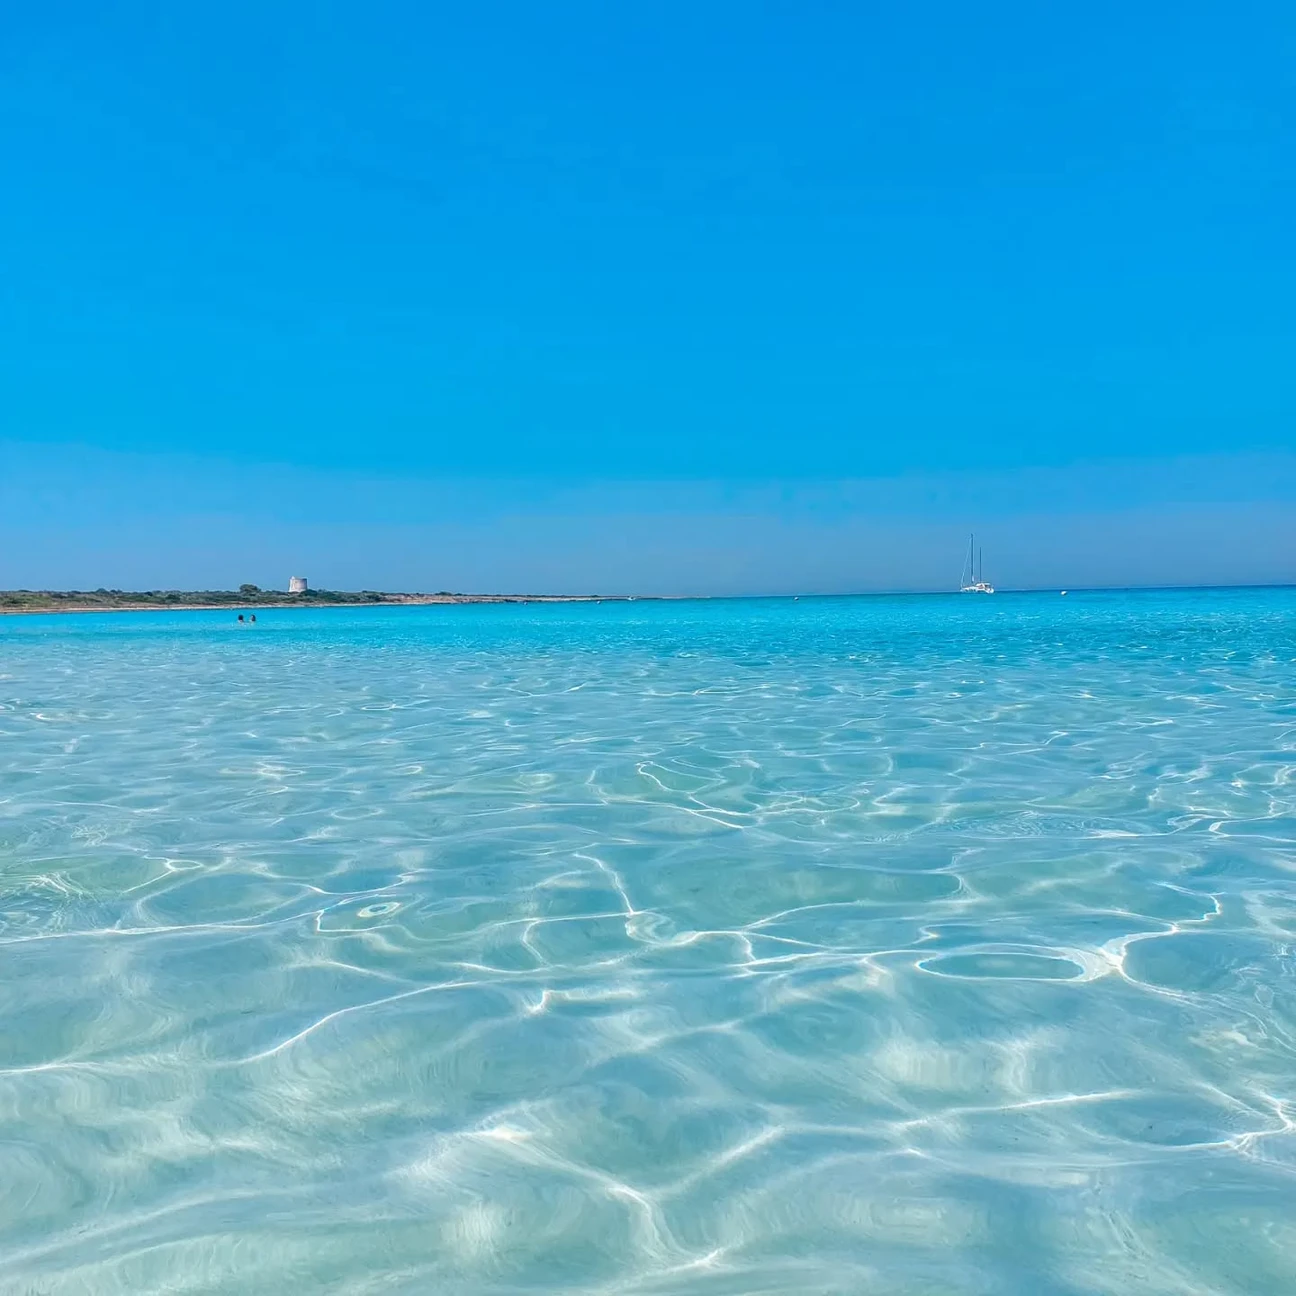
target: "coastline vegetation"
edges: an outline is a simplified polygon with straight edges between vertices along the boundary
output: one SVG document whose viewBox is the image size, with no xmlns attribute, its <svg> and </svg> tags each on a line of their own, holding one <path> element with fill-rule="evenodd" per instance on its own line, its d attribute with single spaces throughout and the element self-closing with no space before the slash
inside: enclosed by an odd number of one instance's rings
<svg viewBox="0 0 1296 1296">
<path fill-rule="evenodd" d="M 102 588 L 91 591 L 13 590 L 0 592 L 0 612 L 178 609 L 189 608 L 267 608 L 271 607 L 385 605 L 497 602 L 551 602 L 582 601 L 603 596 L 507 595 L 471 595 L 441 591 L 433 594 L 311 589 L 301 593 L 265 590 L 246 582 L 236 590 L 211 590 L 191 591 L 169 590 L 128 591 Z"/>
</svg>

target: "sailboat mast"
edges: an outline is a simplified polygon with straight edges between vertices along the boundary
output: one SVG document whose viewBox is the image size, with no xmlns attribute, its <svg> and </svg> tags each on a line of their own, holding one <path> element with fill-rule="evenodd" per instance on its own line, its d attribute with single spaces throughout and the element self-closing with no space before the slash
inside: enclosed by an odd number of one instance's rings
<svg viewBox="0 0 1296 1296">
<path fill-rule="evenodd" d="M 964 566 L 964 575 L 960 589 L 964 592 L 994 594 L 994 588 L 986 583 L 984 575 L 983 549 L 976 544 L 975 532 L 970 532 L 969 537 L 969 547 Z"/>
</svg>

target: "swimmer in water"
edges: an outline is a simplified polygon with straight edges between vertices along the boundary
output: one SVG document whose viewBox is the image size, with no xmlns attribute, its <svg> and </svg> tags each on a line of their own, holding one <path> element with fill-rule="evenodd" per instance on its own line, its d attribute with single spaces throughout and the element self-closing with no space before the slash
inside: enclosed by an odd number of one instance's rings
<svg viewBox="0 0 1296 1296">
<path fill-rule="evenodd" d="M 243 614 L 238 614 L 237 619 L 239 623 L 244 623 L 244 618 Z"/>
<path fill-rule="evenodd" d="M 256 615 L 251 613 L 250 618 L 250 622 L 255 624 L 256 620 Z"/>
</svg>

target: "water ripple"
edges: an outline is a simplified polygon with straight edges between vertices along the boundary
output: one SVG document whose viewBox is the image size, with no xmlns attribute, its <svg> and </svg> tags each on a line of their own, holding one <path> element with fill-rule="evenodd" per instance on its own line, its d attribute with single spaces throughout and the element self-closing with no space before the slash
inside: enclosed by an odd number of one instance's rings
<svg viewBox="0 0 1296 1296">
<path fill-rule="evenodd" d="M 108 1292 L 787 1293 L 1278 1296 L 1296 1287 L 1296 593 L 1179 594 L 267 612 L 251 630 L 220 614 L 0 619 L 0 1292 Z"/>
</svg>

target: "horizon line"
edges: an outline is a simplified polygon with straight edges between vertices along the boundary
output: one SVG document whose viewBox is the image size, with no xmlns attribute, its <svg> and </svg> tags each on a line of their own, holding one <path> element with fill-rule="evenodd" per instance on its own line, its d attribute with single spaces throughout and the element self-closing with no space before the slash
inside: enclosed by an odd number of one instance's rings
<svg viewBox="0 0 1296 1296">
<path fill-rule="evenodd" d="M 787 600 L 889 597 L 949 597 L 966 592 L 960 589 L 883 589 L 830 592 L 819 591 L 743 592 L 713 594 L 692 593 L 544 593 L 387 591 L 368 589 L 354 591 L 319 588 L 306 591 L 304 597 L 277 590 L 258 590 L 275 610 L 298 608 L 321 610 L 344 608 L 477 605 L 536 601 L 542 603 L 654 601 L 658 602 Z M 1017 595 L 1115 593 L 1250 591 L 1296 589 L 1296 582 L 1241 582 L 1224 584 L 1182 584 L 995 587 L 995 594 Z M 0 615 L 117 611 L 183 611 L 218 610 L 257 605 L 256 595 L 245 595 L 241 604 L 186 604 L 171 606 L 5 607 L 0 603 Z M 98 590 L 60 590 L 19 588 L 0 590 L 0 601 L 9 596 L 61 599 L 101 596 Z M 157 588 L 145 590 L 105 590 L 121 599 L 172 594 L 195 596 L 228 594 L 237 598 L 240 590 L 187 590 Z M 312 595 L 374 596 L 375 601 L 338 603 L 316 602 Z"/>
</svg>

